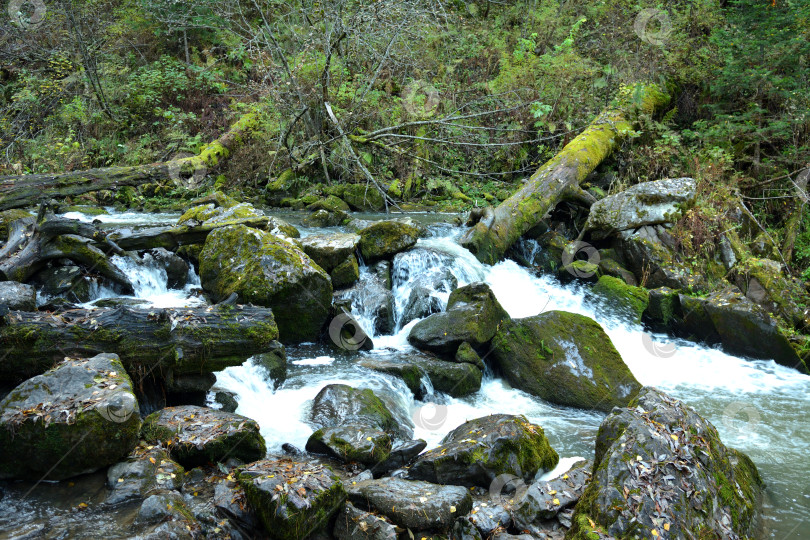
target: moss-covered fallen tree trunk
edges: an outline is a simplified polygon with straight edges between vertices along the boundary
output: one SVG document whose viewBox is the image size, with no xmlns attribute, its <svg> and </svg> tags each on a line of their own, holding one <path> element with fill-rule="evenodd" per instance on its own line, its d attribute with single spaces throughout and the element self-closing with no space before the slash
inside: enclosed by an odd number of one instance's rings
<svg viewBox="0 0 810 540">
<path fill-rule="evenodd" d="M 222 136 L 205 147 L 199 155 L 176 159 L 168 161 L 128 167 L 113 167 L 52 174 L 37 174 L 10 176 L 0 176 L 0 211 L 15 208 L 34 206 L 45 200 L 79 195 L 93 191 L 110 190 L 127 186 L 138 186 L 150 183 L 162 182 L 173 179 L 179 183 L 190 181 L 196 181 L 207 172 L 217 167 L 234 153 L 253 133 L 257 124 L 257 114 L 249 113 L 244 115 Z"/>
<path fill-rule="evenodd" d="M 122 307 L 106 310 L 71 310 L 58 314 L 13 311 L 0 318 L 0 383 L 14 385 L 32 376 L 42 373 L 67 356 L 82 356 L 91 357 L 104 352 L 118 354 L 136 384 L 148 376 L 160 379 L 172 376 L 208 373 L 221 370 L 228 366 L 241 365 L 248 357 L 273 349 L 278 330 L 271 309 L 254 307 L 217 306 L 205 308 L 183 309 L 158 309 Z"/>
<path fill-rule="evenodd" d="M 539 223 L 562 199 L 579 197 L 580 191 L 579 185 L 632 131 L 635 123 L 641 114 L 651 114 L 669 103 L 669 97 L 659 86 L 640 84 L 623 89 L 615 105 L 602 112 L 590 126 L 535 172 L 520 190 L 495 208 L 491 219 L 480 221 L 461 238 L 461 244 L 475 254 L 481 262 L 495 264 L 515 241 Z"/>
</svg>

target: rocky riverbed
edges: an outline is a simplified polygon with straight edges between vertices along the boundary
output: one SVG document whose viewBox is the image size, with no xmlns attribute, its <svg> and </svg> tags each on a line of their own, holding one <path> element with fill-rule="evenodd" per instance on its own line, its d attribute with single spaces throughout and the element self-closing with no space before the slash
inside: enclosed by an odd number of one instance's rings
<svg viewBox="0 0 810 540">
<path fill-rule="evenodd" d="M 625 251 L 601 250 L 596 258 L 569 260 L 550 235 L 522 243 L 506 261 L 485 267 L 455 242 L 464 230 L 452 215 L 372 216 L 325 209 L 309 214 L 272 215 L 220 195 L 178 216 L 103 215 L 95 225 L 123 250 L 110 259 L 123 277 L 117 283 L 73 261 L 53 259 L 25 283 L 0 282 L 3 395 L 0 405 L 0 524 L 10 537 L 367 538 L 683 538 L 692 536 L 800 538 L 810 516 L 804 454 L 810 441 L 801 430 L 809 405 L 810 381 L 794 350 L 761 307 L 736 288 L 706 298 L 685 293 L 690 278 L 659 257 L 661 281 L 653 291 L 636 286 L 634 261 L 659 249 L 626 235 L 618 243 Z M 606 202 L 590 225 L 608 237 L 661 224 L 638 223 Z M 688 197 L 689 182 L 675 182 L 677 197 Z M 88 223 L 96 218 L 79 213 L 60 216 Z M 655 220 L 667 221 L 664 204 Z"/>
</svg>

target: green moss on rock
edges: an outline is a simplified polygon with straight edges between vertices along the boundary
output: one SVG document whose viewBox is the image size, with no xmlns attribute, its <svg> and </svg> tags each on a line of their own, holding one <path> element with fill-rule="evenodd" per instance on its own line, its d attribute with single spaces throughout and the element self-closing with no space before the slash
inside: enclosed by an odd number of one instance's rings
<svg viewBox="0 0 810 540">
<path fill-rule="evenodd" d="M 602 276 L 594 286 L 592 290 L 596 294 L 600 296 L 613 308 L 628 315 L 633 322 L 640 323 L 642 314 L 648 305 L 648 294 L 646 290 L 640 287 L 630 286 L 623 281 L 617 278 L 609 276 Z"/>
</svg>

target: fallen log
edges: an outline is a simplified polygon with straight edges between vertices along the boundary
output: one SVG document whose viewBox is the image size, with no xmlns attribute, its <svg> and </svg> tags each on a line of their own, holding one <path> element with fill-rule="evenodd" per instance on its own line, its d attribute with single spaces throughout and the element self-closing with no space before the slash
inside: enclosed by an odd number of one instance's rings
<svg viewBox="0 0 810 540">
<path fill-rule="evenodd" d="M 621 92 L 616 104 L 602 112 L 590 126 L 535 172 L 521 189 L 494 209 L 490 219 L 482 219 L 461 238 L 460 243 L 474 254 L 483 263 L 494 264 L 500 260 L 509 247 L 523 235 L 538 224 L 561 200 L 582 198 L 579 185 L 632 131 L 634 124 L 641 114 L 651 114 L 669 102 L 669 97 L 659 86 L 638 84 Z"/>
<path fill-rule="evenodd" d="M 67 356 L 94 356 L 103 352 L 118 354 L 136 384 L 149 376 L 164 379 L 173 376 L 209 373 L 242 363 L 250 356 L 271 350 L 279 334 L 271 309 L 237 306 L 213 307 L 185 309 L 156 309 L 123 307 L 93 310 L 79 309 L 66 311 L 58 314 L 12 311 L 0 318 L 0 376 L 0 383 L 13 385 L 45 371 Z"/>
<path fill-rule="evenodd" d="M 258 229 L 267 230 L 270 219 L 264 216 L 232 220 L 222 223 L 194 226 L 158 227 L 143 229 L 124 235 L 111 235 L 110 238 L 121 248 L 128 251 L 152 249 L 161 247 L 172 251 L 183 245 L 200 244 L 204 242 L 210 232 L 220 227 L 239 224 Z"/>
<path fill-rule="evenodd" d="M 133 285 L 123 272 L 108 260 L 108 253 L 122 254 L 123 250 L 107 239 L 105 233 L 99 230 L 95 226 L 66 218 L 57 217 L 50 213 L 47 206 L 43 205 L 36 220 L 29 218 L 12 222 L 9 232 L 9 240 L 0 252 L 0 279 L 25 282 L 45 266 L 49 261 L 59 259 L 68 259 L 86 268 L 107 278 L 120 286 L 125 294 L 133 293 Z"/>
<path fill-rule="evenodd" d="M 109 190 L 127 186 L 135 187 L 143 184 L 161 182 L 172 179 L 179 183 L 197 182 L 210 170 L 215 168 L 232 155 L 239 146 L 252 135 L 257 125 L 257 114 L 249 113 L 244 115 L 223 135 L 205 147 L 199 155 L 131 167 L 113 167 L 52 174 L 38 174 L 7 176 L 0 176 L 0 211 L 15 208 L 34 206 L 46 200 L 75 196 L 94 191 Z"/>
</svg>

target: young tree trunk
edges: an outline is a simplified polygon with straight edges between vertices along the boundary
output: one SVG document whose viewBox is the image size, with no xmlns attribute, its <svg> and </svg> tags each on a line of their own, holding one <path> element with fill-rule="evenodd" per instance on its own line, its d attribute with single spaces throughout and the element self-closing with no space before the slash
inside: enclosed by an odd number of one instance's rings
<svg viewBox="0 0 810 540">
<path fill-rule="evenodd" d="M 182 186 L 191 187 L 191 182 L 199 182 L 211 169 L 215 168 L 231 156 L 253 133 L 257 125 L 257 114 L 249 113 L 244 115 L 230 127 L 229 131 L 208 145 L 199 155 L 162 162 L 130 167 L 113 167 L 54 174 L 37 174 L 13 176 L 0 176 L 0 211 L 15 208 L 34 206 L 41 202 L 54 198 L 62 198 L 102 190 L 113 190 L 120 187 L 135 186 L 172 179 Z"/>
<path fill-rule="evenodd" d="M 583 132 L 533 174 L 523 188 L 502 203 L 494 210 L 493 219 L 479 222 L 462 237 L 461 244 L 475 254 L 480 261 L 494 265 L 515 241 L 535 226 L 562 200 L 569 197 L 576 197 L 580 190 L 579 185 L 626 137 L 641 114 L 650 114 L 669 103 L 669 97 L 659 86 L 639 84 L 629 89 L 629 94 L 623 95 L 615 106 L 607 109 Z"/>
<path fill-rule="evenodd" d="M 0 384 L 15 384 L 45 371 L 66 356 L 93 356 L 104 352 L 118 354 L 127 370 L 136 383 L 150 374 L 157 379 L 168 376 L 170 369 L 173 376 L 216 372 L 228 366 L 240 365 L 249 357 L 272 349 L 278 332 L 271 310 L 267 308 L 233 306 L 219 307 L 164 309 L 122 307 L 106 310 L 71 310 L 57 314 L 13 311 L 0 318 Z"/>
</svg>

